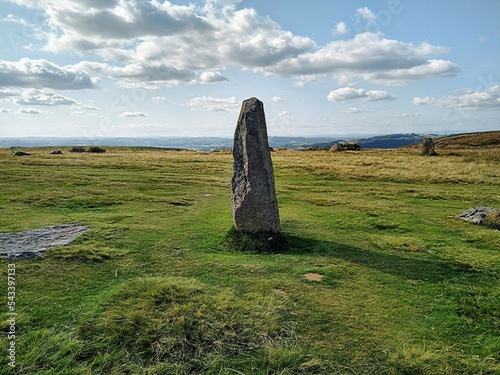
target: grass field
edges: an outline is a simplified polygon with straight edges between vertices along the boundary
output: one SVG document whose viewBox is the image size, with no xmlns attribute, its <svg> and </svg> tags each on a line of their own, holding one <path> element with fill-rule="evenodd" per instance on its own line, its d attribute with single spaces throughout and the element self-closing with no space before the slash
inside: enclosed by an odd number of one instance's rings
<svg viewBox="0 0 500 375">
<path fill-rule="evenodd" d="M 232 225 L 230 198 L 232 156 L 227 153 L 202 153 L 139 148 L 108 148 L 105 154 L 74 154 L 63 148 L 64 155 L 49 155 L 49 148 L 35 148 L 28 157 L 15 157 L 12 150 L 0 149 L 1 182 L 0 232 L 14 232 L 76 221 L 92 228 L 69 245 L 48 250 L 43 258 L 16 262 L 16 368 L 8 367 L 7 274 L 9 260 L 0 261 L 2 320 L 0 374 L 439 374 L 500 374 L 500 232 L 456 219 L 456 215 L 477 205 L 500 207 L 500 148 L 443 150 L 438 157 L 422 157 L 413 149 L 335 153 L 278 151 L 273 154 L 281 220 L 290 248 L 287 252 L 271 254 L 232 251 L 224 241 Z M 322 280 L 306 280 L 306 273 L 320 274 Z"/>
</svg>

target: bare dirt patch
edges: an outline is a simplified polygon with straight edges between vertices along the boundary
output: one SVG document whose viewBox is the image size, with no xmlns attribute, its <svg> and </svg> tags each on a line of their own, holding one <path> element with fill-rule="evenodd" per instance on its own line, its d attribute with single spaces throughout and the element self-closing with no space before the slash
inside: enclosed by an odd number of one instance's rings
<svg viewBox="0 0 500 375">
<path fill-rule="evenodd" d="M 321 282 L 324 276 L 320 274 L 316 273 L 306 273 L 304 276 L 307 280 L 312 281 L 314 281 Z"/>
<path fill-rule="evenodd" d="M 43 255 L 43 251 L 51 247 L 60 246 L 71 243 L 74 239 L 82 234 L 90 228 L 75 222 L 75 224 L 62 224 L 29 231 L 9 233 L 4 233 L 0 234 L 0 256 L 10 259 L 29 259 Z"/>
</svg>

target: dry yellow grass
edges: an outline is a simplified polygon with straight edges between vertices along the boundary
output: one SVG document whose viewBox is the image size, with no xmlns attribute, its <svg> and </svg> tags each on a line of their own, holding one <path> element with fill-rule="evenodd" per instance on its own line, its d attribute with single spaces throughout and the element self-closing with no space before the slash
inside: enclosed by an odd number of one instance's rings
<svg viewBox="0 0 500 375">
<path fill-rule="evenodd" d="M 327 175 L 337 179 L 363 179 L 385 181 L 410 182 L 496 184 L 500 184 L 500 149 L 496 148 L 489 149 L 472 149 L 456 151 L 442 151 L 439 156 L 431 157 L 421 156 L 414 150 L 403 149 L 397 150 L 370 150 L 358 152 L 349 152 L 333 153 L 322 151 L 308 152 L 309 157 L 305 157 L 304 153 L 300 153 L 292 151 L 280 151 L 273 154 L 274 163 L 278 168 L 282 168 L 284 173 L 288 169 L 292 172 L 298 169 L 318 175 Z"/>
</svg>

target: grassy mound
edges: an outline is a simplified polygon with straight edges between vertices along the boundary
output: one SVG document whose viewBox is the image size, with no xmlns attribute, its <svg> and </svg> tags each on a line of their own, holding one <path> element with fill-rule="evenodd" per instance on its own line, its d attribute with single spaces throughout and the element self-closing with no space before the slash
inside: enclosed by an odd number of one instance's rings
<svg viewBox="0 0 500 375">
<path fill-rule="evenodd" d="M 475 147 L 498 147 L 500 144 L 500 131 L 491 131 L 493 132 L 470 133 L 454 135 L 441 138 L 436 140 L 436 146 L 440 148 L 445 148 L 449 147 L 452 148 Z"/>
<path fill-rule="evenodd" d="M 498 230 L 500 229 L 500 210 L 493 210 L 487 214 L 485 221 L 485 225 Z"/>
<path fill-rule="evenodd" d="M 145 374 L 198 373 L 223 373 L 230 362 L 234 369 L 235 364 L 247 373 L 255 368 L 281 369 L 306 370 L 312 368 L 305 363 L 309 360 L 294 348 L 294 330 L 284 315 L 284 305 L 275 298 L 250 295 L 240 298 L 230 289 L 212 290 L 206 285 L 192 278 L 172 277 L 148 277 L 130 281 L 108 300 L 100 314 L 81 328 L 80 333 L 87 343 L 83 356 L 87 362 L 91 362 L 93 373 L 104 373 L 118 367 L 125 373 Z"/>
</svg>

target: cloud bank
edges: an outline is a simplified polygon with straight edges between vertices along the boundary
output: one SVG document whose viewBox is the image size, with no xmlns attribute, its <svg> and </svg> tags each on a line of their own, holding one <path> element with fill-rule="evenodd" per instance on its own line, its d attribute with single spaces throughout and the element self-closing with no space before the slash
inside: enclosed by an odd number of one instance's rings
<svg viewBox="0 0 500 375">
<path fill-rule="evenodd" d="M 466 94 L 459 96 L 448 96 L 438 99 L 431 97 L 415 97 L 413 100 L 413 104 L 418 105 L 429 105 L 437 107 L 448 108 L 463 110 L 495 109 L 500 109 L 500 85 L 496 85 L 481 91 L 474 91 L 470 90 Z"/>
<path fill-rule="evenodd" d="M 223 73 L 230 67 L 293 78 L 298 88 L 322 77 L 360 78 L 369 82 L 384 85 L 403 85 L 413 81 L 438 77 L 455 76 L 461 70 L 453 62 L 437 58 L 448 53 L 448 48 L 424 42 L 417 44 L 407 43 L 388 38 L 380 33 L 367 32 L 358 34 L 350 39 L 333 41 L 321 46 L 310 38 L 292 34 L 268 17 L 261 16 L 252 8 L 237 9 L 238 1 L 207 0 L 203 5 L 175 5 L 168 1 L 144 0 L 121 1 L 117 0 L 69 0 L 65 1 L 47 0 L 9 0 L 15 3 L 42 12 L 46 26 L 40 36 L 43 40 L 43 50 L 56 53 L 71 51 L 82 56 L 99 56 L 93 61 L 84 61 L 77 65 L 62 67 L 45 60 L 0 61 L 0 87 L 15 87 L 46 88 L 62 90 L 95 88 L 98 82 L 96 76 L 106 76 L 117 81 L 121 86 L 154 88 L 183 85 L 220 83 L 231 79 Z M 357 10 L 357 18 L 372 21 L 376 16 L 365 6 Z M 345 22 L 339 22 L 333 32 L 342 36 L 349 31 Z"/>
</svg>

